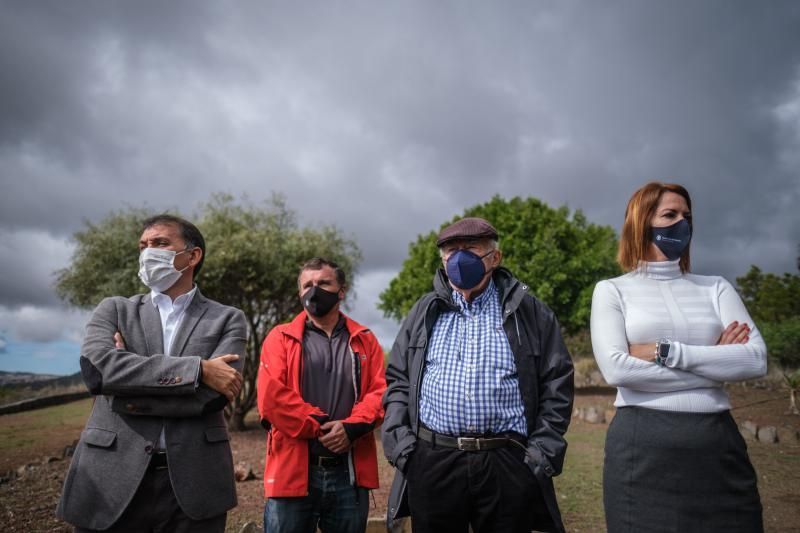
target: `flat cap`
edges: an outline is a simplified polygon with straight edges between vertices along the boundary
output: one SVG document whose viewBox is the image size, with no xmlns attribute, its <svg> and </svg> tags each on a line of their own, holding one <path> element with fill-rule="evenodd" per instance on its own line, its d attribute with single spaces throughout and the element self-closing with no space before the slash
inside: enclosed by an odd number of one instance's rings
<svg viewBox="0 0 800 533">
<path fill-rule="evenodd" d="M 483 239 L 498 239 L 498 234 L 495 228 L 487 221 L 481 218 L 475 217 L 468 217 L 459 220 L 443 229 L 438 235 L 436 244 L 438 248 L 450 241 L 462 239 L 470 240 Z"/>
</svg>

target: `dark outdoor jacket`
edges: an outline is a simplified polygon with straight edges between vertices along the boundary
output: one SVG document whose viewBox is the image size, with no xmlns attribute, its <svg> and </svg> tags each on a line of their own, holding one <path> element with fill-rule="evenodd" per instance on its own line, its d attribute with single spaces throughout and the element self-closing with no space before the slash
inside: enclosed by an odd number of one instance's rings
<svg viewBox="0 0 800 533">
<path fill-rule="evenodd" d="M 553 312 L 545 305 L 527 292 L 528 287 L 515 278 L 508 270 L 499 267 L 492 276 L 499 292 L 503 317 L 503 326 L 515 359 L 528 430 L 528 441 L 525 462 L 538 480 L 548 515 L 536 515 L 535 529 L 543 531 L 564 531 L 552 480 L 562 469 L 567 444 L 563 436 L 567 430 L 571 416 L 574 390 L 572 361 L 563 341 L 558 322 Z M 383 449 L 388 461 L 397 468 L 388 503 L 387 524 L 390 528 L 395 519 L 408 515 L 404 471 L 407 458 L 415 449 L 419 424 L 419 394 L 429 339 L 435 322 L 442 312 L 456 309 L 451 298 L 452 291 L 444 271 L 440 270 L 434 279 L 434 291 L 423 296 L 413 307 L 406 318 L 392 348 L 386 376 L 388 386 L 383 399 L 385 416 L 382 432 Z"/>
</svg>

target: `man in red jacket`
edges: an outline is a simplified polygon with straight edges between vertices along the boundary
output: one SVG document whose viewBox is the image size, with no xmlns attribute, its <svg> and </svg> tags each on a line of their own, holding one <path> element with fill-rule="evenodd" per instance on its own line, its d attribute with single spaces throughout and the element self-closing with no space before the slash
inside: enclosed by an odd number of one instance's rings
<svg viewBox="0 0 800 533">
<path fill-rule="evenodd" d="M 325 532 L 360 533 L 365 530 L 368 510 L 368 489 L 378 488 L 377 454 L 373 429 L 381 423 L 383 416 L 381 398 L 386 388 L 383 351 L 374 333 L 338 311 L 346 290 L 345 273 L 334 263 L 322 258 L 313 258 L 302 265 L 298 280 L 299 292 L 304 310 L 289 323 L 277 326 L 270 331 L 262 346 L 258 383 L 258 408 L 264 425 L 269 428 L 264 483 L 267 500 L 264 513 L 264 532 L 313 533 L 318 528 Z"/>
</svg>

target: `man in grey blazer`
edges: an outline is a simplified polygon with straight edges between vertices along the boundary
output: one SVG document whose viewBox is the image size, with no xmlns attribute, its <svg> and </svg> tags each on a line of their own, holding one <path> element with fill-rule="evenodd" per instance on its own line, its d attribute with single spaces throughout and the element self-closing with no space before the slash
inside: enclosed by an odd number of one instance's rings
<svg viewBox="0 0 800 533">
<path fill-rule="evenodd" d="M 82 377 L 95 399 L 93 409 L 79 442 L 66 477 L 56 515 L 75 526 L 75 531 L 147 532 L 224 532 L 227 511 L 237 503 L 229 436 L 222 410 L 238 393 L 242 383 L 239 355 L 244 353 L 248 329 L 242 312 L 203 297 L 193 280 L 202 265 L 206 243 L 196 226 L 178 217 L 159 215 L 145 222 L 140 242 L 140 278 L 152 291 L 128 298 L 116 296 L 101 301 L 87 326 L 80 359 Z"/>
</svg>

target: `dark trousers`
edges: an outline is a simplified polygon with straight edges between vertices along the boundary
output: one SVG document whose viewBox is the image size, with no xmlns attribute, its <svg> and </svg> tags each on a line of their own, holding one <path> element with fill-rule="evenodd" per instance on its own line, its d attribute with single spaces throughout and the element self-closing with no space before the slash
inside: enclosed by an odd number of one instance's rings
<svg viewBox="0 0 800 533">
<path fill-rule="evenodd" d="M 108 529 L 102 531 L 106 533 L 225 533 L 226 513 L 203 520 L 192 520 L 180 508 L 173 492 L 169 477 L 169 472 L 166 468 L 161 470 L 149 469 L 145 475 L 131 502 L 117 521 Z M 98 530 L 86 529 L 75 527 L 75 533 L 94 533 Z"/>
<path fill-rule="evenodd" d="M 418 439 L 416 450 L 409 459 L 406 475 L 409 506 L 411 511 L 412 526 L 414 533 L 465 533 L 470 525 L 474 533 L 499 532 L 531 532 L 536 502 L 541 501 L 538 484 L 533 474 L 524 462 L 524 451 L 516 447 L 508 447 L 491 450 L 471 452 L 437 446 Z"/>
</svg>

